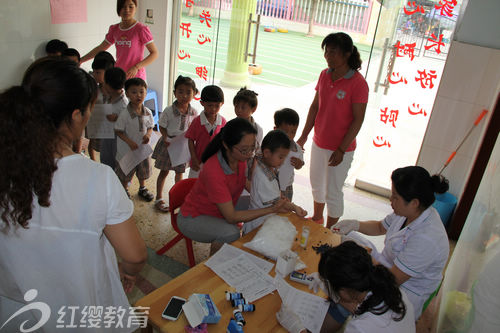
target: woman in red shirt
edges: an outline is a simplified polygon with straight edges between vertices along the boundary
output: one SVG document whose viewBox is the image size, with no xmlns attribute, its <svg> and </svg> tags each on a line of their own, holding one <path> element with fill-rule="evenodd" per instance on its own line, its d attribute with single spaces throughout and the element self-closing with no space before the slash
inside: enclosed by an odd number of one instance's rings
<svg viewBox="0 0 500 333">
<path fill-rule="evenodd" d="M 281 212 L 286 201 L 282 199 L 271 207 L 260 209 L 238 211 L 234 208 L 245 186 L 247 178 L 246 174 L 247 162 L 253 155 L 257 147 L 256 138 L 256 130 L 247 120 L 236 118 L 227 123 L 217 136 L 209 143 L 202 156 L 203 167 L 197 181 L 181 207 L 178 217 L 178 225 L 181 232 L 192 240 L 205 243 L 211 243 L 211 254 L 216 252 L 223 244 L 233 242 L 241 236 L 237 223 L 250 221 L 256 218 L 272 213 Z"/>
</svg>

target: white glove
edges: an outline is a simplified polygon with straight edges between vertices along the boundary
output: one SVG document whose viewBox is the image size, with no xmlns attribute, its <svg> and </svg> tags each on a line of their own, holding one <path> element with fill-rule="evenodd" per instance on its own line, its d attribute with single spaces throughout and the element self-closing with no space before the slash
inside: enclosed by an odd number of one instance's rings
<svg viewBox="0 0 500 333">
<path fill-rule="evenodd" d="M 314 291 L 314 293 L 317 293 L 320 288 L 324 293 L 327 293 L 326 287 L 325 287 L 324 283 L 320 277 L 318 271 L 307 276 L 307 278 L 312 278 L 312 280 L 308 287 L 309 287 L 309 289 Z"/>
<path fill-rule="evenodd" d="M 350 219 L 345 219 L 347 220 L 342 220 L 338 222 L 330 228 L 332 232 L 344 235 L 347 234 L 352 231 L 358 231 L 359 229 L 360 222 L 358 220 Z"/>
<path fill-rule="evenodd" d="M 300 319 L 298 315 L 291 310 L 287 308 L 283 303 L 281 309 L 276 313 L 276 317 L 281 326 L 283 326 L 288 332 L 293 333 L 299 333 L 306 330 Z"/>
</svg>

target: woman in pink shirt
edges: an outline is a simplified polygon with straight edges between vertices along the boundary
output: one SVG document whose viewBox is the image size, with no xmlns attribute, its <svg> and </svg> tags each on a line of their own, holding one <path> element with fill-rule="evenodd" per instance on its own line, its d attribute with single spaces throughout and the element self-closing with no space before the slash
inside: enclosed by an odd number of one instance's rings
<svg viewBox="0 0 500 333">
<path fill-rule="evenodd" d="M 246 222 L 271 213 L 281 212 L 286 201 L 282 199 L 270 207 L 252 210 L 235 210 L 235 206 L 246 184 L 246 175 L 247 161 L 252 157 L 257 145 L 256 140 L 257 132 L 251 123 L 244 119 L 236 118 L 227 123 L 208 145 L 202 156 L 203 167 L 196 182 L 191 191 L 186 197 L 178 216 L 178 225 L 181 232 L 192 240 L 205 243 L 211 243 L 211 254 L 215 253 L 224 243 L 230 243 L 240 238 L 240 231 L 237 225 L 240 222 Z"/>
<path fill-rule="evenodd" d="M 303 147 L 311 130 L 315 128 L 311 153 L 310 178 L 314 203 L 314 214 L 311 220 L 323 224 L 323 213 L 326 202 L 328 211 L 327 227 L 334 225 L 343 213 L 343 195 L 342 188 L 352 161 L 356 144 L 356 137 L 363 123 L 368 97 L 368 86 L 364 78 L 358 71 L 361 67 L 360 55 L 350 36 L 344 33 L 331 33 L 322 40 L 322 48 L 329 68 L 322 71 L 317 84 L 315 97 L 310 107 L 306 122 L 301 136 L 296 143 Z"/>
<path fill-rule="evenodd" d="M 96 54 L 107 49 L 113 44 L 115 44 L 116 50 L 116 66 L 121 68 L 127 73 L 127 79 L 134 77 L 139 77 L 146 81 L 146 74 L 145 67 L 152 63 L 158 56 L 158 51 L 154 43 L 152 35 L 148 27 L 135 19 L 135 15 L 137 8 L 137 0 L 117 0 L 117 13 L 122 18 L 121 22 L 110 26 L 103 42 L 81 58 L 81 63 L 94 58 Z M 147 48 L 150 54 L 143 59 L 144 48 Z"/>
</svg>

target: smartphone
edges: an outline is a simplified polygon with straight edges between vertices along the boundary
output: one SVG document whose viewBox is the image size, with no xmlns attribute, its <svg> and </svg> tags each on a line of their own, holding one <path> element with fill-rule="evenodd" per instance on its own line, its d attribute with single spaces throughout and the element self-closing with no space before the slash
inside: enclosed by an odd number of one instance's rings
<svg viewBox="0 0 500 333">
<path fill-rule="evenodd" d="M 174 296 L 170 299 L 170 300 L 163 312 L 162 317 L 169 320 L 177 320 L 182 311 L 182 307 L 186 302 L 186 300 L 180 297 Z"/>
</svg>

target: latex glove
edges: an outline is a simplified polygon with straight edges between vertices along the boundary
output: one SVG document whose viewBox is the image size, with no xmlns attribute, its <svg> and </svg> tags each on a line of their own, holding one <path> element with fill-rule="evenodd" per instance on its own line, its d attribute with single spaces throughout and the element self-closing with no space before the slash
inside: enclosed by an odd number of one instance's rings
<svg viewBox="0 0 500 333">
<path fill-rule="evenodd" d="M 345 219 L 347 220 L 342 220 L 337 223 L 330 228 L 332 232 L 340 234 L 345 235 L 352 231 L 358 231 L 359 229 L 360 222 L 358 220 L 350 219 Z"/>
<path fill-rule="evenodd" d="M 282 303 L 281 309 L 276 313 L 276 317 L 281 326 L 282 326 L 288 331 L 292 333 L 298 333 L 302 332 L 306 330 L 300 319 L 296 313 L 289 309 Z"/>
<path fill-rule="evenodd" d="M 323 292 L 327 293 L 326 287 L 325 287 L 324 283 L 320 277 L 318 271 L 307 276 L 308 278 L 312 278 L 312 282 L 308 285 L 309 289 L 314 291 L 314 293 L 317 293 L 320 288 Z"/>
</svg>

